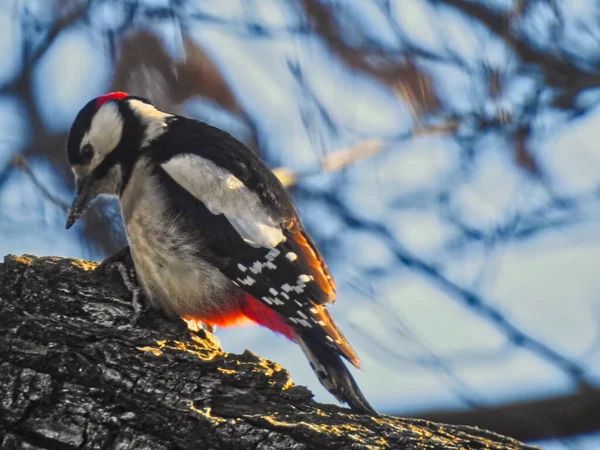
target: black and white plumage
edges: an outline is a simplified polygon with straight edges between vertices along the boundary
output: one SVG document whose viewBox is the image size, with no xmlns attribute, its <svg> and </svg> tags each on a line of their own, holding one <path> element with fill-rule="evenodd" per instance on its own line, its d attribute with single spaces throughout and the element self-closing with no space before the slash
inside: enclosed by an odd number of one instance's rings
<svg viewBox="0 0 600 450">
<path fill-rule="evenodd" d="M 202 122 L 160 111 L 144 99 L 121 93 L 112 93 L 93 100 L 80 111 L 72 127 L 67 144 L 68 159 L 77 180 L 77 195 L 66 222 L 68 228 L 80 217 L 95 196 L 102 193 L 118 196 L 134 263 L 140 284 L 150 301 L 167 312 L 213 325 L 226 326 L 248 321 L 260 324 L 285 335 L 299 344 L 323 385 L 339 400 L 347 403 L 356 411 L 374 413 L 339 356 L 359 367 L 358 357 L 324 307 L 335 300 L 335 283 L 316 246 L 304 229 L 294 204 L 277 178 L 256 154 L 230 135 Z"/>
</svg>

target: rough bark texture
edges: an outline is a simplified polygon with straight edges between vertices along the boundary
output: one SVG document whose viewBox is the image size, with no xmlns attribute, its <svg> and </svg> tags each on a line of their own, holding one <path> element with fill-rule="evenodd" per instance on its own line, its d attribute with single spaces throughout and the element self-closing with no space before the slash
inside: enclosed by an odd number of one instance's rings
<svg viewBox="0 0 600 450">
<path fill-rule="evenodd" d="M 130 294 L 117 270 L 97 271 L 94 263 L 65 259 L 8 256 L 0 267 L 0 441 L 2 449 L 270 449 L 422 449 L 518 449 L 531 448 L 511 439 L 472 427 L 443 425 L 421 420 L 356 415 L 341 407 L 316 403 L 307 387 L 294 386 L 284 368 L 247 351 L 240 355 L 224 353 L 214 338 L 203 331 L 191 334 L 182 321 L 168 319 L 157 313 L 146 313 L 135 326 L 127 326 L 133 314 Z"/>
</svg>

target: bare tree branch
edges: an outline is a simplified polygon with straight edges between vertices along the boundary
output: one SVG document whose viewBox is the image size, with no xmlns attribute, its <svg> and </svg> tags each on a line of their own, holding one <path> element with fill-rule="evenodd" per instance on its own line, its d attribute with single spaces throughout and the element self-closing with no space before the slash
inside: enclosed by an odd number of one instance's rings
<svg viewBox="0 0 600 450">
<path fill-rule="evenodd" d="M 189 334 L 183 321 L 170 320 L 159 314 L 148 314 L 134 326 L 121 326 L 131 318 L 129 294 L 122 282 L 114 280 L 119 271 L 92 270 L 97 265 L 78 260 L 8 256 L 0 268 L 0 397 L 0 444 L 4 448 L 72 449 L 105 448 L 156 449 L 178 448 L 243 449 L 407 449 L 426 448 L 442 450 L 476 449 L 505 450 L 533 449 L 512 439 L 475 428 L 441 425 L 420 420 L 353 414 L 348 409 L 314 402 L 310 390 L 292 383 L 284 368 L 247 351 L 240 355 L 224 353 L 214 338 L 204 331 Z"/>
<path fill-rule="evenodd" d="M 600 390 L 593 388 L 567 395 L 544 398 L 490 407 L 465 410 L 434 411 L 415 414 L 412 417 L 450 424 L 460 424 L 464 423 L 512 436 L 520 440 L 529 442 L 534 441 L 573 437 L 594 432 L 600 429 Z"/>
</svg>

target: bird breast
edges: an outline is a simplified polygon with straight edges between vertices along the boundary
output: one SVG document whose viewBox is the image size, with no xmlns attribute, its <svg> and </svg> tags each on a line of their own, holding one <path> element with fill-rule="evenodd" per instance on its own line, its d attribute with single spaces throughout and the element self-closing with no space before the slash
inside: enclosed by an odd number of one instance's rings
<svg viewBox="0 0 600 450">
<path fill-rule="evenodd" d="M 234 284 L 215 267 L 200 257 L 202 242 L 197 237 L 183 231 L 175 218 L 167 215 L 165 198 L 159 183 L 152 174 L 148 162 L 141 160 L 136 165 L 120 200 L 122 214 L 138 280 L 148 298 L 154 305 L 174 314 L 201 317 L 209 317 L 229 309 L 233 298 L 231 294 L 235 289 Z"/>
</svg>

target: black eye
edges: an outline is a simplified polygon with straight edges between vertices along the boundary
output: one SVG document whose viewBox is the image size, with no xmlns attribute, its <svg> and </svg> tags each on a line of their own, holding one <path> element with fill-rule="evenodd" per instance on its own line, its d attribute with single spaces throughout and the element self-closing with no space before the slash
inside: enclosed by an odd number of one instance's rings
<svg viewBox="0 0 600 450">
<path fill-rule="evenodd" d="M 82 162 L 82 164 L 86 164 L 90 162 L 93 157 L 94 153 L 94 151 L 92 145 L 88 143 L 83 146 L 80 151 L 81 158 Z"/>
</svg>

